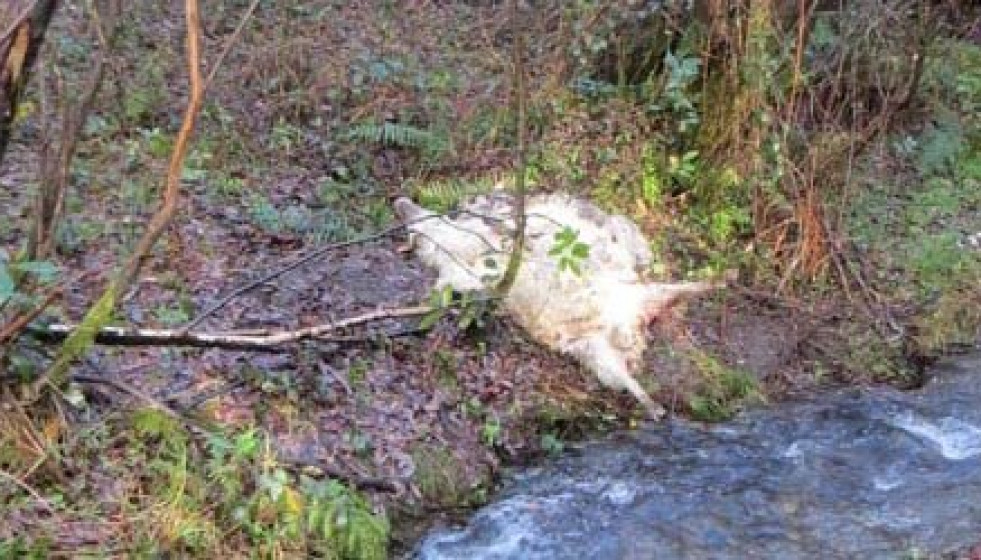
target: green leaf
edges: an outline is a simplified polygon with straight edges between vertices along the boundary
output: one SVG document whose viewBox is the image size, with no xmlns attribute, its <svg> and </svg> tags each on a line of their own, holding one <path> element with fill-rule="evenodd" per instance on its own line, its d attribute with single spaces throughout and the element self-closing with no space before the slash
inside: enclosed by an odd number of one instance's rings
<svg viewBox="0 0 981 560">
<path fill-rule="evenodd" d="M 48 261 L 28 261 L 24 262 L 11 264 L 10 269 L 36 275 L 43 282 L 50 282 L 59 272 L 57 267 L 52 263 Z"/>
<path fill-rule="evenodd" d="M 453 291 L 451 286 L 447 285 L 442 290 L 440 294 L 440 306 L 444 308 L 450 306 L 453 300 Z"/>
<path fill-rule="evenodd" d="M 435 309 L 424 316 L 420 321 L 419 328 L 423 330 L 429 330 L 441 319 L 444 314 L 444 310 L 440 309 Z"/>
<path fill-rule="evenodd" d="M 0 302 L 4 302 L 14 295 L 15 289 L 15 284 L 9 273 L 7 268 L 3 266 L 0 266 Z"/>
<path fill-rule="evenodd" d="M 589 246 L 580 242 L 578 242 L 572 246 L 572 256 L 578 259 L 584 259 L 588 258 L 589 254 Z"/>
<path fill-rule="evenodd" d="M 553 253 L 557 254 L 563 252 L 571 245 L 575 242 L 579 232 L 574 231 L 569 227 L 567 226 L 554 234 L 555 243 L 549 254 Z"/>
<path fill-rule="evenodd" d="M 464 330 L 468 328 L 474 321 L 477 315 L 475 310 L 472 306 L 470 307 L 465 307 L 462 312 L 458 321 L 458 327 Z"/>
</svg>

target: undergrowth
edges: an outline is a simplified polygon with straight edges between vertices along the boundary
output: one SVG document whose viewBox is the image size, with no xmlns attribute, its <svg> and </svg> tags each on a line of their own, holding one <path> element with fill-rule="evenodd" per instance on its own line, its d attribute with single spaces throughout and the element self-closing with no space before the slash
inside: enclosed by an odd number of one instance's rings
<svg viewBox="0 0 981 560">
<path fill-rule="evenodd" d="M 366 559 L 387 557 L 388 523 L 357 493 L 338 481 L 295 472 L 281 464 L 269 436 L 253 428 L 230 433 L 189 431 L 181 422 L 155 408 L 145 408 L 74 428 L 74 434 L 58 443 L 58 419 L 52 418 L 40 432 L 22 422 L 4 421 L 0 436 L 8 453 L 0 457 L 2 469 L 17 476 L 43 465 L 44 478 L 34 477 L 31 493 L 49 507 L 48 520 L 35 525 L 30 534 L 17 537 L 17 514 L 33 500 L 22 488 L 4 486 L 2 500 L 6 505 L 7 525 L 0 557 L 113 554 L 114 549 L 141 556 L 171 555 L 209 557 L 245 555 L 258 558 L 307 557 Z M 98 543 L 67 551 L 57 543 L 76 538 L 80 530 L 83 540 Z M 50 464 L 56 457 L 65 462 L 60 468 Z M 30 433 L 40 434 L 38 439 L 24 439 Z"/>
<path fill-rule="evenodd" d="M 913 352 L 933 357 L 946 348 L 973 344 L 981 333 L 981 285 L 976 281 L 981 275 L 981 249 L 975 239 L 981 228 L 981 123 L 978 111 L 981 106 L 981 48 L 969 44 L 949 41 L 937 44 L 925 72 L 924 87 L 930 94 L 931 110 L 939 116 L 918 135 L 902 134 L 894 137 L 886 156 L 905 163 L 907 173 L 894 175 L 892 179 L 870 178 L 867 186 L 859 191 L 849 217 L 849 226 L 857 244 L 872 254 L 879 266 L 876 276 L 881 286 L 894 296 L 911 302 L 919 308 L 911 326 Z"/>
</svg>

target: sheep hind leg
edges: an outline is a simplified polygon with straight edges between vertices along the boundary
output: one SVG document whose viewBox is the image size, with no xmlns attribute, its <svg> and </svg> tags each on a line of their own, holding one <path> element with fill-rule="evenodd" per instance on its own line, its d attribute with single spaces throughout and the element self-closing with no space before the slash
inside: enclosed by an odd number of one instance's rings
<svg viewBox="0 0 981 560">
<path fill-rule="evenodd" d="M 653 401 L 647 393 L 630 373 L 623 356 L 615 349 L 604 336 L 593 336 L 588 339 L 573 349 L 572 353 L 591 370 L 596 374 L 601 384 L 609 388 L 628 391 L 646 408 L 646 416 L 652 420 L 662 419 L 666 412 L 663 406 Z"/>
<path fill-rule="evenodd" d="M 651 420 L 659 420 L 666 415 L 666 411 L 662 405 L 653 401 L 647 393 L 633 377 L 629 377 L 626 381 L 626 389 L 644 406 L 647 418 Z"/>
</svg>

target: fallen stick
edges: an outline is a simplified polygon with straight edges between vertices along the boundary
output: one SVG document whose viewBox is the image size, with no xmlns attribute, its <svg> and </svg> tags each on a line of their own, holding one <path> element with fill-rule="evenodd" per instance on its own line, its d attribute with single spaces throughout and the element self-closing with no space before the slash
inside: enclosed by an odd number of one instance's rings
<svg viewBox="0 0 981 560">
<path fill-rule="evenodd" d="M 203 332 L 186 332 L 182 329 L 143 329 L 131 327 L 104 327 L 96 333 L 95 342 L 99 344 L 126 346 L 184 346 L 274 352 L 286 351 L 285 345 L 305 340 L 315 340 L 341 342 L 351 342 L 351 337 L 331 336 L 333 332 L 350 327 L 386 319 L 423 316 L 433 310 L 429 305 L 383 309 L 328 323 L 292 330 L 256 330 L 209 333 Z M 28 327 L 27 332 L 37 339 L 45 341 L 61 341 L 68 337 L 78 326 L 71 324 L 54 324 L 42 327 Z M 400 331 L 394 335 L 406 333 Z"/>
</svg>

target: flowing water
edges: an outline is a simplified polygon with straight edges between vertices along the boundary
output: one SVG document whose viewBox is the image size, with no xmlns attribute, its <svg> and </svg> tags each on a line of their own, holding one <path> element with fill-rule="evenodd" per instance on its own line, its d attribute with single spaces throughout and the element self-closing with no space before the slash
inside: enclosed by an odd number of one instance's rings
<svg viewBox="0 0 981 560">
<path fill-rule="evenodd" d="M 907 393 L 883 388 L 843 391 L 747 413 L 726 424 L 708 425 L 673 420 L 585 445 L 544 467 L 517 473 L 508 480 L 498 500 L 475 513 L 466 527 L 437 529 L 419 544 L 416 555 L 424 559 L 673 559 L 916 558 L 964 548 L 981 540 L 981 355 L 961 357 L 937 368 L 923 389 Z"/>
</svg>

